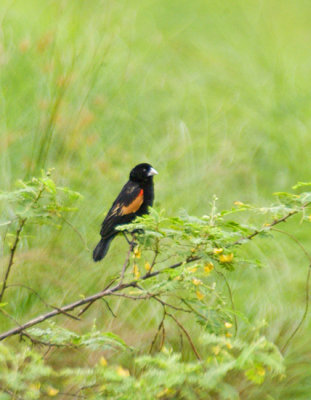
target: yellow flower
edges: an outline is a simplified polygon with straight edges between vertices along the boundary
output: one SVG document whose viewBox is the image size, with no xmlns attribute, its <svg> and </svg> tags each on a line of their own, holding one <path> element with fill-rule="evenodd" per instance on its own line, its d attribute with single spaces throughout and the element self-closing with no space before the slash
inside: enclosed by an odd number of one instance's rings
<svg viewBox="0 0 311 400">
<path fill-rule="evenodd" d="M 134 248 L 134 255 L 136 258 L 140 258 L 141 256 L 141 252 L 138 246 Z"/>
<path fill-rule="evenodd" d="M 146 271 L 150 271 L 151 267 L 150 263 L 148 261 L 147 263 L 146 261 L 145 266 Z"/>
<path fill-rule="evenodd" d="M 235 201 L 234 204 L 234 205 L 239 206 L 243 206 L 244 204 L 244 203 L 239 201 Z"/>
<path fill-rule="evenodd" d="M 228 342 L 227 341 L 226 346 L 229 350 L 232 349 L 232 344 Z"/>
<path fill-rule="evenodd" d="M 193 273 L 197 271 L 198 267 L 196 266 L 194 267 L 190 267 L 186 269 L 191 273 Z"/>
<path fill-rule="evenodd" d="M 233 253 L 231 253 L 226 255 L 224 254 L 220 255 L 219 257 L 219 261 L 222 263 L 228 263 L 232 262 L 232 261 L 234 257 Z"/>
<path fill-rule="evenodd" d="M 193 277 L 192 282 L 195 286 L 201 285 L 202 283 L 202 281 L 196 278 L 194 278 Z"/>
<path fill-rule="evenodd" d="M 257 367 L 257 374 L 260 376 L 265 376 L 266 371 L 265 370 L 263 367 Z"/>
<path fill-rule="evenodd" d="M 117 369 L 117 374 L 122 377 L 126 377 L 130 376 L 129 370 L 125 369 L 121 366 L 120 365 Z"/>
<path fill-rule="evenodd" d="M 31 390 L 36 390 L 36 391 L 40 389 L 41 385 L 41 383 L 39 382 L 35 382 L 31 384 L 29 385 L 31 386 L 29 386 Z"/>
<path fill-rule="evenodd" d="M 224 335 L 229 338 L 232 337 L 232 334 L 228 332 Z"/>
<path fill-rule="evenodd" d="M 311 221 L 311 215 L 308 216 L 309 221 Z"/>
<path fill-rule="evenodd" d="M 214 254 L 221 254 L 223 252 L 223 248 L 214 248 L 213 251 Z"/>
<path fill-rule="evenodd" d="M 214 266 L 212 262 L 209 262 L 205 264 L 204 267 L 204 271 L 207 275 L 208 274 L 213 270 Z"/>
<path fill-rule="evenodd" d="M 108 364 L 106 359 L 104 358 L 106 357 L 101 357 L 100 360 L 100 364 L 101 366 L 106 367 L 107 365 Z"/>
<path fill-rule="evenodd" d="M 199 300 L 204 300 L 202 299 L 206 296 L 198 290 L 196 291 L 196 295 Z"/>
<path fill-rule="evenodd" d="M 47 392 L 48 396 L 52 397 L 56 396 L 59 392 L 59 390 L 52 387 L 48 387 Z"/>
<path fill-rule="evenodd" d="M 134 264 L 133 269 L 133 273 L 135 278 L 138 279 L 139 279 L 140 275 L 140 273 L 139 268 L 137 264 Z"/>
<path fill-rule="evenodd" d="M 232 323 L 228 322 L 225 322 L 224 324 L 227 329 L 231 328 L 232 327 Z"/>
</svg>

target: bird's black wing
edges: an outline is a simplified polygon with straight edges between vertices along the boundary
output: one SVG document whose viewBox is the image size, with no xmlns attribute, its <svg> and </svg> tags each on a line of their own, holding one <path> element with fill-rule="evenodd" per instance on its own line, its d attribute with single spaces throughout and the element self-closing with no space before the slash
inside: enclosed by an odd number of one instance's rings
<svg viewBox="0 0 311 400">
<path fill-rule="evenodd" d="M 103 238 L 107 238 L 113 234 L 115 226 L 122 224 L 129 223 L 135 216 L 135 212 L 139 210 L 144 200 L 144 192 L 136 182 L 128 181 L 122 189 L 120 193 L 110 209 L 107 214 L 102 224 L 101 232 L 100 233 Z"/>
</svg>

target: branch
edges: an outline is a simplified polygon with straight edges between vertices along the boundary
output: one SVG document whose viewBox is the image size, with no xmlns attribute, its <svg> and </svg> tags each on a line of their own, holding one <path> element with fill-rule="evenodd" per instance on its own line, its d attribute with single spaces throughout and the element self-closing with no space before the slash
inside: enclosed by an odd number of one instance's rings
<svg viewBox="0 0 311 400">
<path fill-rule="evenodd" d="M 12 247 L 10 251 L 10 256 L 9 260 L 1 290 L 0 295 L 0 302 L 2 302 L 3 296 L 5 291 L 7 287 L 7 283 L 12 266 L 14 262 L 14 258 L 18 243 L 19 243 L 21 232 L 24 226 L 27 219 L 28 218 L 22 218 L 24 219 L 20 219 L 20 222 L 16 232 L 15 239 L 15 240 Z"/>
<path fill-rule="evenodd" d="M 252 239 L 259 234 L 266 230 L 272 229 L 272 227 L 282 222 L 286 222 L 287 219 L 296 214 L 301 210 L 296 210 L 290 212 L 284 216 L 278 219 L 276 219 L 271 223 L 263 228 L 255 231 L 249 235 L 245 237 L 243 237 L 232 243 L 227 247 L 229 247 L 237 245 L 242 244 L 246 241 L 248 241 Z M 303 209 L 308 205 L 311 203 L 308 203 L 301 208 Z"/>
<path fill-rule="evenodd" d="M 19 287 L 24 288 L 30 291 L 35 294 L 44 305 L 48 308 L 52 308 L 58 310 L 63 314 L 75 320 L 80 321 L 80 318 L 79 318 L 74 315 L 68 313 L 61 310 L 57 307 L 50 304 L 44 301 L 42 297 L 32 288 L 26 285 L 22 284 L 9 284 L 11 285 L 7 285 L 7 289 L 14 287 Z"/>
<path fill-rule="evenodd" d="M 232 291 L 228 281 L 224 273 L 215 269 L 216 273 L 222 277 L 224 281 L 227 288 L 231 304 L 232 312 L 233 310 L 234 328 L 234 336 L 236 337 L 238 329 L 238 324 L 236 314 L 235 304 L 234 304 Z"/>
<path fill-rule="evenodd" d="M 189 334 L 182 324 L 176 319 L 174 315 L 171 314 L 166 312 L 166 315 L 170 316 L 175 322 L 182 331 L 183 331 L 187 338 L 191 347 L 197 358 L 197 359 L 201 361 L 202 360 Z"/>
<path fill-rule="evenodd" d="M 309 262 L 308 272 L 307 274 L 305 290 L 305 309 L 303 314 L 299 322 L 281 350 L 284 353 L 287 348 L 289 344 L 296 334 L 302 325 L 305 320 L 308 313 L 309 306 L 310 288 L 311 266 L 311 256 L 305 248 L 297 238 L 293 235 L 292 234 L 282 230 L 275 228 L 271 229 L 275 231 L 286 235 L 291 239 L 300 247 L 307 258 L 308 258 Z"/>
<path fill-rule="evenodd" d="M 149 354 L 151 354 L 153 347 L 155 344 L 159 334 L 160 334 L 161 328 L 163 333 L 161 342 L 160 349 L 161 350 L 163 346 L 165 338 L 165 333 L 164 322 L 166 315 L 166 309 L 164 305 L 163 307 L 163 314 L 162 318 L 155 335 L 153 339 L 149 350 Z"/>
<path fill-rule="evenodd" d="M 123 282 L 125 273 L 127 268 L 128 268 L 129 263 L 130 255 L 133 250 L 135 244 L 134 239 L 134 235 L 132 242 L 128 241 L 125 232 L 124 235 L 129 245 L 129 249 L 124 263 L 123 265 L 119 283 L 118 285 L 121 286 Z M 78 316 L 80 316 L 90 308 L 91 306 L 96 300 L 94 300 L 86 305 L 79 313 Z M 113 280 L 104 290 L 110 287 L 114 282 L 117 278 Z"/>
<path fill-rule="evenodd" d="M 131 287 L 136 287 L 138 281 L 134 280 L 128 283 L 120 283 L 110 289 L 110 288 L 104 290 L 92 295 L 85 298 L 69 304 L 41 315 L 21 325 L 1 334 L 0 335 L 0 342 L 8 337 L 18 334 L 23 331 L 46 320 L 56 316 L 72 310 L 84 305 L 89 305 L 102 298 Z M 153 277 L 161 274 L 171 269 L 176 269 L 182 265 L 190 263 L 195 261 L 199 259 L 199 257 L 190 257 L 185 261 L 174 264 L 170 267 L 155 271 L 150 274 L 146 274 L 138 280 L 142 281 L 149 279 Z"/>
<path fill-rule="evenodd" d="M 55 316 L 77 308 L 82 306 L 87 305 L 79 315 L 87 309 L 92 304 L 99 299 L 131 287 L 137 287 L 138 282 L 141 282 L 159 275 L 169 270 L 175 269 L 183 265 L 185 265 L 201 259 L 201 256 L 190 256 L 185 261 L 181 261 L 170 266 L 156 271 L 148 272 L 138 280 L 134 280 L 128 283 L 124 283 L 120 282 L 115 286 L 111 288 L 111 282 L 106 289 L 97 293 L 64 306 L 41 315 L 21 325 L 1 334 L 0 335 L 0 341 L 17 334 L 29 328 Z M 246 241 L 251 239 L 264 230 L 271 228 L 280 223 L 285 221 L 292 216 L 298 213 L 298 210 L 295 210 L 278 219 L 274 220 L 269 226 L 259 230 L 257 230 L 251 234 L 236 241 L 229 245 L 232 246 L 244 243 Z M 311 203 L 308 203 L 301 208 L 304 208 Z"/>
<path fill-rule="evenodd" d="M 12 266 L 14 262 L 14 257 L 16 252 L 17 246 L 19 242 L 21 233 L 25 224 L 27 220 L 27 216 L 19 219 L 19 225 L 16 232 L 15 239 L 15 240 L 12 247 L 10 251 L 10 256 L 8 265 L 6 271 L 2 287 L 0 294 L 0 302 L 2 301 L 7 285 L 7 283 Z M 42 184 L 36 196 L 36 197 L 25 211 L 26 212 L 27 211 L 36 204 L 40 199 L 45 189 L 45 188 Z"/>
</svg>

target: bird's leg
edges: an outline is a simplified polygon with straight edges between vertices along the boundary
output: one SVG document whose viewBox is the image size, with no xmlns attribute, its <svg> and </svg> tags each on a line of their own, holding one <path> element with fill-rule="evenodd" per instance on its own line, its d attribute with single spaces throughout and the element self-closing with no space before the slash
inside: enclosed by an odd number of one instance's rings
<svg viewBox="0 0 311 400">
<path fill-rule="evenodd" d="M 131 247 L 131 252 L 136 247 L 137 243 L 135 241 L 135 234 L 134 232 L 130 232 L 131 235 L 132 236 L 132 240 L 130 241 L 127 236 L 126 234 L 125 231 L 122 231 L 125 238 L 127 242 Z M 127 230 L 126 232 L 130 233 Z"/>
<path fill-rule="evenodd" d="M 136 233 L 132 232 L 131 233 L 132 238 L 131 245 L 133 251 L 134 249 L 137 245 L 137 243 L 135 241 L 135 237 L 136 239 L 135 234 Z"/>
<path fill-rule="evenodd" d="M 122 231 L 124 236 L 126 240 L 129 245 L 132 243 L 128 238 L 125 232 L 126 231 Z"/>
</svg>

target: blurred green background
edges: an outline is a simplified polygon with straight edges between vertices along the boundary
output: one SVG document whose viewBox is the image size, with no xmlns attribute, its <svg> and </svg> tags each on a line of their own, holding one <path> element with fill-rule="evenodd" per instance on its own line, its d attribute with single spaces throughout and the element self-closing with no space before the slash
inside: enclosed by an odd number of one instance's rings
<svg viewBox="0 0 311 400">
<path fill-rule="evenodd" d="M 160 172 L 156 179 L 156 206 L 175 216 L 182 208 L 195 215 L 208 213 L 213 194 L 218 195 L 218 206 L 230 208 L 235 200 L 265 205 L 273 201 L 272 192 L 287 190 L 297 181 L 309 181 L 311 164 L 308 152 L 311 142 L 311 72 L 311 4 L 308 0 L 216 1 L 202 0 L 115 1 L 50 0 L 42 1 L 2 0 L 0 7 L 0 142 L 1 190 L 11 190 L 17 179 L 29 177 L 49 167 L 55 167 L 53 175 L 57 183 L 81 192 L 84 198 L 79 211 L 70 221 L 81 233 L 91 250 L 99 238 L 98 233 L 104 214 L 127 179 L 130 169 L 139 162 L 149 162 Z M 103 263 L 93 264 L 91 254 L 67 224 L 58 231 L 44 228 L 23 239 L 11 280 L 32 286 L 43 294 L 47 302 L 63 304 L 101 289 L 110 275 L 119 270 L 126 247 L 122 239 L 116 239 Z M 247 247 L 266 267 L 262 270 L 241 270 L 228 274 L 238 309 L 246 313 L 253 322 L 263 319 L 268 321 L 267 336 L 281 345 L 292 331 L 303 311 L 307 265 L 300 252 L 283 237 L 276 243 L 260 240 Z M 266 382 L 252 398 L 303 399 L 311 399 L 311 373 L 310 324 L 309 317 L 287 353 L 288 377 L 278 384 Z M 158 308 L 116 300 L 113 307 L 119 318 L 115 321 L 103 308 L 95 307 L 87 314 L 85 326 L 96 318 L 99 326 L 120 333 L 129 344 L 151 338 L 159 319 Z M 44 310 L 44 306 L 28 291 L 18 290 L 10 305 L 17 320 L 24 321 Z M 309 249 L 309 228 L 302 226 L 297 235 Z M 1 324 L 5 329 L 10 323 L 2 318 Z M 82 326 L 68 320 L 67 326 Z"/>
</svg>

